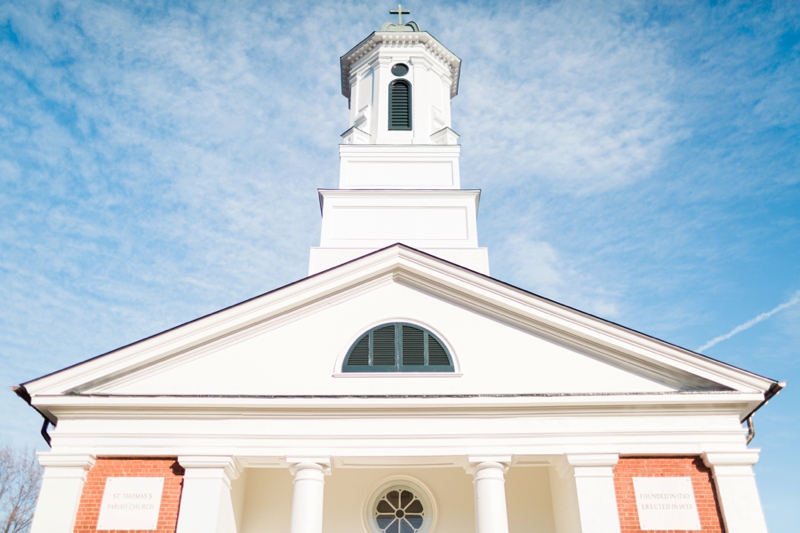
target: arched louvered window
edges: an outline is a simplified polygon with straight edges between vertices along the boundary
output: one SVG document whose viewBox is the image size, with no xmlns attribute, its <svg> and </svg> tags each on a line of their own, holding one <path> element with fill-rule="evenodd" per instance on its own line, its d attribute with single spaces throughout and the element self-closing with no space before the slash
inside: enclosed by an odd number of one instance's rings
<svg viewBox="0 0 800 533">
<path fill-rule="evenodd" d="M 343 372 L 454 372 L 453 361 L 443 343 L 432 333 L 420 327 L 404 323 L 394 323 L 379 326 L 362 335 L 349 350 L 343 368 Z"/>
<path fill-rule="evenodd" d="M 411 86 L 409 82 L 405 80 L 395 80 L 390 83 L 389 92 L 389 130 L 412 130 L 411 109 Z"/>
</svg>

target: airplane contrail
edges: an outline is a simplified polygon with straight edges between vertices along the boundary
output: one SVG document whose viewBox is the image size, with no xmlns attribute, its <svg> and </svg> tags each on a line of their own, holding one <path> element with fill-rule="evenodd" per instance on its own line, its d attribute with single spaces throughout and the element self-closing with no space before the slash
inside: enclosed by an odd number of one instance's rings
<svg viewBox="0 0 800 533">
<path fill-rule="evenodd" d="M 746 322 L 737 326 L 729 332 L 714 338 L 696 350 L 697 352 L 701 352 L 743 331 L 748 329 L 756 324 L 769 318 L 777 313 L 790 307 L 800 302 L 800 290 L 798 290 L 789 301 L 781 304 L 769 311 L 765 312 Z"/>
</svg>

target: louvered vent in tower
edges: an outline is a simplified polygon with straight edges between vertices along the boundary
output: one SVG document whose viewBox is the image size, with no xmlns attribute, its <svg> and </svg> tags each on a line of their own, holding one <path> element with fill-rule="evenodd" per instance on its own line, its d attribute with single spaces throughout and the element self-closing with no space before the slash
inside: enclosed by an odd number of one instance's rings
<svg viewBox="0 0 800 533">
<path fill-rule="evenodd" d="M 404 80 L 396 80 L 390 83 L 389 98 L 389 130 L 412 130 L 411 111 L 411 91 L 410 84 Z"/>
</svg>

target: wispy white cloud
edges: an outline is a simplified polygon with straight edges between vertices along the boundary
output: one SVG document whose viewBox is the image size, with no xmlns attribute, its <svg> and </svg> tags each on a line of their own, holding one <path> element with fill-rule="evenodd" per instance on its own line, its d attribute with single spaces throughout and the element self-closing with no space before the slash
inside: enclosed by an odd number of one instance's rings
<svg viewBox="0 0 800 533">
<path fill-rule="evenodd" d="M 707 342 L 695 351 L 702 352 L 714 346 L 719 343 L 728 339 L 741 332 L 746 330 L 782 311 L 795 305 L 800 302 L 800 291 L 799 289 L 790 300 L 781 304 L 769 311 L 763 313 L 748 321 L 737 326 L 727 333 L 716 337 Z"/>
<path fill-rule="evenodd" d="M 548 298 L 562 302 L 608 319 L 615 319 L 621 315 L 617 299 L 619 295 L 612 292 L 608 285 L 601 285 L 588 274 L 584 272 L 549 242 L 532 240 L 520 234 L 513 234 L 492 250 L 499 260 L 493 260 L 493 264 L 499 264 L 506 274 L 505 280 L 530 290 Z"/>
<path fill-rule="evenodd" d="M 472 134 L 464 137 L 465 161 L 475 166 L 481 175 L 491 176 L 494 183 L 520 184 L 527 180 L 544 181 L 557 191 L 582 193 L 612 189 L 644 179 L 662 165 L 664 151 L 684 136 L 680 114 L 669 97 L 674 87 L 674 74 L 659 26 L 641 24 L 646 15 L 643 6 L 630 2 L 605 2 L 601 4 L 578 4 L 572 1 L 523 5 L 474 16 L 471 5 L 436 8 L 437 20 L 446 28 L 441 38 L 470 61 L 465 63 L 462 75 L 462 92 L 454 102 L 457 129 L 463 128 Z M 502 167 L 492 163 L 502 159 Z"/>
</svg>

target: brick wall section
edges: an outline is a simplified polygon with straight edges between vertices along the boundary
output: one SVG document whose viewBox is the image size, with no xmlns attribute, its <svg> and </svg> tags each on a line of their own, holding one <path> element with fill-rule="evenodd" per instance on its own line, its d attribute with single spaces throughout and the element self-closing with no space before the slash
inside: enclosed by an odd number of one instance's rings
<svg viewBox="0 0 800 533">
<path fill-rule="evenodd" d="M 177 463 L 176 458 L 98 458 L 93 468 L 87 473 L 74 528 L 74 533 L 95 533 L 106 481 L 110 477 L 161 477 L 165 478 L 156 533 L 174 533 L 176 529 L 183 477 L 183 470 Z M 115 531 L 105 531 L 102 533 L 122 533 Z M 127 529 L 124 533 L 137 533 Z M 150 531 L 141 533 L 154 533 Z"/>
<path fill-rule="evenodd" d="M 637 477 L 691 477 L 702 531 L 712 533 L 725 533 L 724 527 L 711 471 L 704 464 L 700 457 L 621 457 L 614 469 L 614 478 L 622 533 L 645 533 L 640 527 L 632 478 Z M 684 531 L 670 530 L 670 533 L 685 533 Z"/>
</svg>

